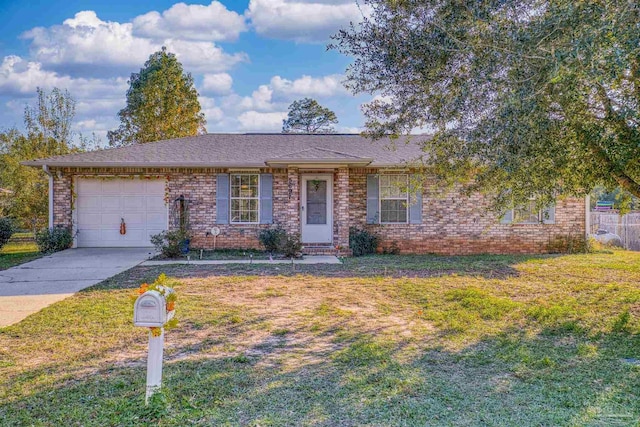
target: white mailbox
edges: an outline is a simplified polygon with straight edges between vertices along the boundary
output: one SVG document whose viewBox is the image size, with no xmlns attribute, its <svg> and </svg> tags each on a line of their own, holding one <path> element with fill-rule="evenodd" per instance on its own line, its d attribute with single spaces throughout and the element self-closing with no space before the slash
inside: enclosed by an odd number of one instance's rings
<svg viewBox="0 0 640 427">
<path fill-rule="evenodd" d="M 162 327 L 167 321 L 166 302 L 165 297 L 155 290 L 151 290 L 144 293 L 137 298 L 134 307 L 134 325 L 144 327 Z"/>
</svg>

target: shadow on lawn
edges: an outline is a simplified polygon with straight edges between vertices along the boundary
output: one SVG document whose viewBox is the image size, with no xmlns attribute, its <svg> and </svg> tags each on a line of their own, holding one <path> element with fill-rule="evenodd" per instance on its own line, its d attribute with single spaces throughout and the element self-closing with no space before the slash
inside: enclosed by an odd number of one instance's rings
<svg viewBox="0 0 640 427">
<path fill-rule="evenodd" d="M 343 264 L 292 265 L 286 264 L 264 264 L 188 265 L 140 266 L 105 281 L 90 289 L 129 288 L 145 281 L 152 281 L 161 273 L 178 278 L 188 277 L 229 276 L 283 276 L 306 275 L 331 278 L 364 277 L 404 277 L 417 278 L 438 277 L 450 275 L 467 276 L 497 279 L 520 276 L 514 265 L 533 260 L 542 260 L 556 258 L 562 255 L 491 255 L 457 256 L 448 257 L 431 255 L 413 256 L 402 255 L 398 256 L 387 255 L 385 256 L 369 256 L 343 259 Z"/>
<path fill-rule="evenodd" d="M 638 368 L 620 361 L 622 357 L 640 351 L 640 340 L 636 336 L 612 334 L 599 337 L 597 351 L 581 352 L 586 337 L 570 334 L 559 346 L 552 328 L 532 337 L 514 328 L 453 353 L 444 349 L 412 350 L 415 344 L 409 341 L 386 343 L 368 334 L 358 334 L 327 352 L 310 353 L 293 369 L 287 360 L 295 354 L 295 336 L 258 343 L 248 353 L 250 357 L 208 358 L 172 361 L 165 364 L 166 412 L 159 417 L 162 425 L 326 425 L 330 426 L 373 425 L 597 425 L 620 426 L 635 425 L 640 413 L 640 377 Z M 10 425 L 130 425 L 160 421 L 143 406 L 145 374 L 142 367 L 111 367 L 96 373 L 73 379 L 29 396 L 0 406 L 0 415 Z"/>
</svg>

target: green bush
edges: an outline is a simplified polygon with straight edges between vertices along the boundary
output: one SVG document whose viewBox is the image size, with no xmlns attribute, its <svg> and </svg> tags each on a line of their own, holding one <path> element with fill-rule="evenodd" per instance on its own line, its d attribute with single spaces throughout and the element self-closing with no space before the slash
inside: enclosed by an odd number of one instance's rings
<svg viewBox="0 0 640 427">
<path fill-rule="evenodd" d="M 64 250 L 70 248 L 73 242 L 73 236 L 71 231 L 68 227 L 60 226 L 55 226 L 55 227 L 44 229 L 36 233 L 36 243 L 41 253 L 52 253 Z"/>
<path fill-rule="evenodd" d="M 167 258 L 178 258 L 181 254 L 181 246 L 186 240 L 190 239 L 190 235 L 187 231 L 181 230 L 173 230 L 171 231 L 164 231 L 158 234 L 151 236 L 151 242 L 162 255 Z"/>
<path fill-rule="evenodd" d="M 258 236 L 260 243 L 264 246 L 266 251 L 272 253 L 278 252 L 282 241 L 287 237 L 286 231 L 279 225 L 272 228 L 264 229 L 260 231 Z"/>
<path fill-rule="evenodd" d="M 0 219 L 0 249 L 7 243 L 15 231 L 12 220 L 8 218 L 4 217 Z"/>
<path fill-rule="evenodd" d="M 299 233 L 295 233 L 290 235 L 285 234 L 285 235 L 281 240 L 279 245 L 278 250 L 284 257 L 289 258 L 297 258 L 301 255 L 302 247 L 301 239 Z"/>
<path fill-rule="evenodd" d="M 351 227 L 349 233 L 349 246 L 354 256 L 361 256 L 376 253 L 379 241 L 379 236 L 366 230 L 353 227 Z"/>
</svg>

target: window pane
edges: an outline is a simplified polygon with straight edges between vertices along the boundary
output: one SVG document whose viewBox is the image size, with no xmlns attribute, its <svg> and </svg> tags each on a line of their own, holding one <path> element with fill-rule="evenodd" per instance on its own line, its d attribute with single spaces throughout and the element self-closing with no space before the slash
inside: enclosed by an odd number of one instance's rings
<svg viewBox="0 0 640 427">
<path fill-rule="evenodd" d="M 380 198 L 406 198 L 407 190 L 407 175 L 380 175 Z"/>
<path fill-rule="evenodd" d="M 535 200 L 532 200 L 527 203 L 514 209 L 514 223 L 539 223 L 539 213 L 537 209 Z"/>
<path fill-rule="evenodd" d="M 381 200 L 381 222 L 386 223 L 407 223 L 407 208 L 405 200 Z"/>
</svg>

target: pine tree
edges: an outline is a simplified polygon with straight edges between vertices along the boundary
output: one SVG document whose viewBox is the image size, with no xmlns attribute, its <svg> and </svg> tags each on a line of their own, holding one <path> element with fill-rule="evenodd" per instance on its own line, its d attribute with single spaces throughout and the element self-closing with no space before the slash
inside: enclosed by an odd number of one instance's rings
<svg viewBox="0 0 640 427">
<path fill-rule="evenodd" d="M 129 83 L 130 87 L 126 95 L 128 105 L 118 113 L 121 123 L 117 130 L 108 132 L 109 146 L 123 146 L 135 143 L 143 143 L 204 133 L 206 122 L 198 98 L 191 73 L 185 73 L 181 64 L 164 46 L 160 51 L 153 53 L 139 73 L 132 73 Z"/>
<path fill-rule="evenodd" d="M 316 100 L 309 98 L 295 101 L 290 105 L 287 119 L 283 121 L 282 133 L 333 133 L 334 129 L 332 125 L 338 123 L 337 117 L 334 112 L 327 108 L 322 106 Z"/>
</svg>

